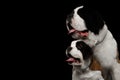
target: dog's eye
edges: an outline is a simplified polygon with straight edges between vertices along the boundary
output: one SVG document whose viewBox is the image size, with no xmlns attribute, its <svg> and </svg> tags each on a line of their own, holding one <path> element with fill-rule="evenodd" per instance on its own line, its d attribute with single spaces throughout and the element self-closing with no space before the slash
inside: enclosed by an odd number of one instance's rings
<svg viewBox="0 0 120 80">
<path fill-rule="evenodd" d="M 80 50 L 82 47 L 82 45 L 76 45 L 76 47 Z"/>
<path fill-rule="evenodd" d="M 79 51 L 82 47 L 82 46 L 79 41 L 78 43 L 77 41 L 76 46 L 78 50 L 79 48 Z"/>
<path fill-rule="evenodd" d="M 80 41 L 81 42 L 77 42 L 76 45 L 77 49 L 81 50 L 84 46 L 86 44 L 84 42 Z"/>
</svg>

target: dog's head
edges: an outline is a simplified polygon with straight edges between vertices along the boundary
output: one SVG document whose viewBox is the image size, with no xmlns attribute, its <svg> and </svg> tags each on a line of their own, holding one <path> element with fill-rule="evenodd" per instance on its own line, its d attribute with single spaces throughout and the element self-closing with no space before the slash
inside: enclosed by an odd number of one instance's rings
<svg viewBox="0 0 120 80">
<path fill-rule="evenodd" d="M 82 68 L 80 69 L 84 69 L 88 67 L 89 67 L 89 66 L 91 62 L 91 58 L 93 54 L 92 50 L 87 44 L 82 41 L 74 40 L 76 41 L 72 41 L 70 46 L 66 49 L 66 54 L 68 58 L 66 61 L 71 65 L 76 66 L 78 66 Z"/>
<path fill-rule="evenodd" d="M 72 13 L 68 15 L 66 20 L 66 24 L 69 34 L 71 34 L 74 39 L 84 38 L 88 38 L 86 37 L 90 34 L 87 32 L 93 32 L 95 34 L 99 34 L 100 29 L 102 29 L 104 24 L 104 22 L 102 18 L 98 12 L 92 9 L 88 9 L 87 7 L 81 6 L 76 8 L 75 8 Z"/>
</svg>

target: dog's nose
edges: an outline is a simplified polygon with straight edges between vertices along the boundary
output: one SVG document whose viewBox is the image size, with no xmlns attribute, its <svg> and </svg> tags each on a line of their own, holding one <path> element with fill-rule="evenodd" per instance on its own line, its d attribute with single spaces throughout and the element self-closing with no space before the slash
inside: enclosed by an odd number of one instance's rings
<svg viewBox="0 0 120 80">
<path fill-rule="evenodd" d="M 72 47 L 68 47 L 67 49 L 67 53 L 69 53 L 72 49 Z"/>
</svg>

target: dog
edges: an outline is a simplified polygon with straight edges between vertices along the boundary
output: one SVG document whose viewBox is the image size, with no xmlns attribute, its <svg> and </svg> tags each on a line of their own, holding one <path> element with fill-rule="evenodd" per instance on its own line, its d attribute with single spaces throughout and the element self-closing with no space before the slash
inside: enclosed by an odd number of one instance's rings
<svg viewBox="0 0 120 80">
<path fill-rule="evenodd" d="M 71 35 L 73 39 L 81 40 L 83 41 L 92 48 L 93 52 L 93 54 L 96 59 L 100 64 L 102 67 L 102 73 L 105 80 L 120 80 L 120 65 L 117 61 L 118 55 L 117 43 L 115 39 L 112 34 L 108 28 L 107 24 L 105 22 L 101 16 L 96 10 L 87 8 L 88 7 L 82 6 L 78 6 L 80 7 L 76 7 L 71 14 L 68 15 L 66 21 L 66 26 L 69 33 L 69 35 Z"/>
<path fill-rule="evenodd" d="M 71 65 L 73 66 L 72 76 L 72 80 L 104 80 L 101 74 L 101 71 L 97 70 L 90 70 L 91 61 L 93 52 L 91 48 L 85 43 L 83 41 L 79 41 L 75 40 L 76 41 L 72 41 L 70 46 L 66 49 L 66 54 L 68 58 L 66 61 Z"/>
</svg>

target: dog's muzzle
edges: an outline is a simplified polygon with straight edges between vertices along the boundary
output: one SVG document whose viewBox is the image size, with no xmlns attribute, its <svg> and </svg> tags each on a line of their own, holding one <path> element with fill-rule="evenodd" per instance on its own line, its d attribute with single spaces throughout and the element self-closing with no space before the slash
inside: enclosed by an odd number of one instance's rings
<svg viewBox="0 0 120 80">
<path fill-rule="evenodd" d="M 72 49 L 72 47 L 68 47 L 66 51 L 67 55 L 67 60 L 65 60 L 69 63 L 67 64 L 73 65 L 77 65 L 81 63 L 81 62 L 80 58 L 76 58 L 71 55 L 70 52 Z"/>
<path fill-rule="evenodd" d="M 72 30 L 69 30 L 68 34 L 71 35 L 77 33 L 81 36 L 79 37 L 87 37 L 88 35 L 88 30 L 79 31 L 74 29 L 70 29 Z"/>
</svg>

